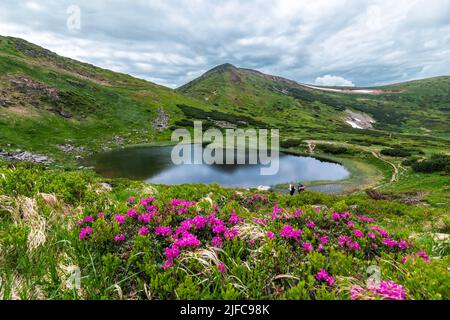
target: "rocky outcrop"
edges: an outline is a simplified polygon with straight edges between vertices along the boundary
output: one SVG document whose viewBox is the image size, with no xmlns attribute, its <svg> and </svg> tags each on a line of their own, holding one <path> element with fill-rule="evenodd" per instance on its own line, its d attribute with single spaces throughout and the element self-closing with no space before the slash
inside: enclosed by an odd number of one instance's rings
<svg viewBox="0 0 450 320">
<path fill-rule="evenodd" d="M 162 108 L 158 108 L 157 113 L 158 111 L 158 115 L 156 119 L 155 119 L 153 123 L 153 127 L 158 131 L 163 131 L 169 128 L 169 125 L 170 115 L 166 113 L 164 109 Z"/>
<path fill-rule="evenodd" d="M 64 144 L 56 146 L 62 151 L 66 153 L 73 152 L 84 152 L 84 148 L 82 147 L 77 147 L 67 143 Z"/>
<path fill-rule="evenodd" d="M 21 161 L 34 163 L 39 164 L 49 164 L 53 163 L 53 160 L 47 156 L 39 154 L 35 154 L 27 151 L 18 150 L 14 151 L 8 151 L 0 150 L 0 157 L 12 161 Z"/>
<path fill-rule="evenodd" d="M 10 80 L 11 85 L 17 90 L 25 94 L 38 93 L 45 95 L 54 101 L 60 101 L 59 93 L 57 89 L 53 88 L 41 83 L 34 80 L 30 77 L 24 76 L 19 76 L 14 79 Z"/>
<path fill-rule="evenodd" d="M 10 101 L 6 99 L 0 99 L 0 106 L 8 108 L 8 107 L 12 107 L 13 105 L 14 104 Z"/>
</svg>

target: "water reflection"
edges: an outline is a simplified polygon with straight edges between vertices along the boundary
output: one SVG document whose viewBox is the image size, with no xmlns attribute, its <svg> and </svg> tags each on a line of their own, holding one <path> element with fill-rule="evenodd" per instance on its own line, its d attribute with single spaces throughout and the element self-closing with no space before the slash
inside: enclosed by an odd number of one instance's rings
<svg viewBox="0 0 450 320">
<path fill-rule="evenodd" d="M 166 146 L 164 147 L 139 147 L 123 149 L 97 155 L 89 161 L 89 165 L 94 166 L 97 172 L 106 177 L 121 177 L 161 184 L 203 183 L 202 184 L 218 183 L 224 186 L 233 187 L 256 187 L 262 185 L 268 186 L 296 181 L 312 181 L 325 180 L 334 181 L 347 178 L 349 173 L 344 167 L 338 164 L 323 162 L 313 158 L 280 154 L 279 163 L 279 172 L 272 176 L 260 176 L 261 165 L 209 165 L 203 164 L 193 165 L 174 165 L 171 160 L 172 147 Z"/>
</svg>

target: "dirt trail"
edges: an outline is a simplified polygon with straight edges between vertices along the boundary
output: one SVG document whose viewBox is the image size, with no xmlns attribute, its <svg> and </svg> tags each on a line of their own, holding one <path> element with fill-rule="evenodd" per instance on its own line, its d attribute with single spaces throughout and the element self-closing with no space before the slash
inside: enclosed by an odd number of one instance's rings
<svg viewBox="0 0 450 320">
<path fill-rule="evenodd" d="M 389 164 L 393 169 L 393 173 L 390 182 L 391 183 L 398 181 L 399 173 L 399 168 L 393 163 L 383 158 L 379 152 L 372 151 L 372 155 L 378 159 L 384 162 Z M 378 186 L 376 189 L 382 186 Z"/>
<path fill-rule="evenodd" d="M 398 181 L 401 169 L 406 170 L 400 166 L 402 165 L 398 166 L 391 162 L 387 160 L 377 151 L 370 150 L 370 148 L 362 146 L 359 146 L 358 149 L 359 149 L 366 152 L 370 152 L 375 158 L 388 164 L 393 168 L 393 172 L 389 183 L 392 183 Z M 347 143 L 337 143 L 333 141 L 317 140 L 307 140 L 308 145 L 308 149 L 310 150 L 313 145 L 313 149 L 317 144 L 326 144 L 337 145 L 348 146 Z M 378 189 L 385 185 L 384 183 L 373 188 L 374 189 Z M 311 150 L 314 151 L 314 149 Z"/>
</svg>

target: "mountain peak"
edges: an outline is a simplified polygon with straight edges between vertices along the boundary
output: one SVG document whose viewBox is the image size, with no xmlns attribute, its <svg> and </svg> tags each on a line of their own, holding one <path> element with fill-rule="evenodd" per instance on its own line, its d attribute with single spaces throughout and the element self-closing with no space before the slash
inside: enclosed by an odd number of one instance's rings
<svg viewBox="0 0 450 320">
<path fill-rule="evenodd" d="M 238 68 L 230 63 L 226 63 L 219 65 L 213 68 L 206 73 L 217 72 L 224 72 L 233 70 L 237 70 Z"/>
</svg>

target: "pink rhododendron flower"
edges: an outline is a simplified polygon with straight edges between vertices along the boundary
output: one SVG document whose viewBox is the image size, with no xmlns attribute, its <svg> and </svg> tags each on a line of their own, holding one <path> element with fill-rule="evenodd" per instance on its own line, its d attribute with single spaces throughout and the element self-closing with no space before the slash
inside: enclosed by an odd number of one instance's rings
<svg viewBox="0 0 450 320">
<path fill-rule="evenodd" d="M 149 233 L 149 229 L 148 228 L 144 226 L 145 227 L 141 227 L 138 231 L 139 235 L 144 236 L 148 234 Z"/>
<path fill-rule="evenodd" d="M 329 276 L 327 280 L 329 286 L 334 286 L 335 280 L 333 276 Z"/>
<path fill-rule="evenodd" d="M 427 263 L 430 262 L 429 256 L 423 251 L 419 251 L 418 253 L 417 251 L 417 255 L 423 259 L 423 261 Z"/>
<path fill-rule="evenodd" d="M 329 240 L 328 236 L 323 236 L 320 238 L 320 242 L 323 244 L 327 244 L 327 243 Z"/>
<path fill-rule="evenodd" d="M 97 213 L 97 217 L 103 217 L 106 215 L 102 212 L 98 212 L 100 213 Z"/>
<path fill-rule="evenodd" d="M 188 208 L 196 205 L 196 202 L 192 201 L 190 202 L 185 200 L 179 199 L 172 199 L 171 202 L 172 208 L 177 211 L 177 212 L 179 215 L 183 214 L 187 212 Z"/>
<path fill-rule="evenodd" d="M 353 250 L 358 251 L 362 250 L 361 245 L 360 247 L 359 243 L 355 242 L 350 242 L 349 244 L 348 242 L 348 247 Z"/>
<path fill-rule="evenodd" d="M 205 227 L 208 222 L 208 219 L 206 217 L 202 216 L 196 216 L 193 220 L 192 218 L 192 223 L 195 227 L 197 229 L 201 229 Z"/>
<path fill-rule="evenodd" d="M 172 233 L 172 231 L 170 227 L 166 226 L 157 226 L 155 230 L 155 234 L 162 236 L 166 236 L 167 237 L 171 235 Z"/>
<path fill-rule="evenodd" d="M 377 231 L 378 234 L 385 238 L 389 237 L 389 236 L 388 232 L 387 232 L 376 226 L 371 226 L 370 228 Z"/>
<path fill-rule="evenodd" d="M 231 215 L 228 221 L 233 224 L 235 225 L 244 220 L 238 216 L 234 210 L 232 210 L 231 213 Z"/>
<path fill-rule="evenodd" d="M 306 254 L 314 250 L 313 246 L 309 243 L 308 242 L 304 242 L 302 243 L 302 247 L 303 249 L 305 254 Z"/>
<path fill-rule="evenodd" d="M 319 244 L 318 249 L 319 253 L 320 252 L 324 250 L 324 246 L 321 244 Z"/>
<path fill-rule="evenodd" d="M 402 240 L 398 242 L 398 247 L 403 250 L 407 249 L 409 248 L 409 244 L 404 240 Z"/>
<path fill-rule="evenodd" d="M 399 285 L 392 281 L 383 281 L 378 284 L 374 282 L 372 282 L 369 286 L 369 290 L 370 290 L 375 294 L 383 298 L 390 300 L 404 300 L 405 298 L 405 292 L 403 288 L 403 286 Z"/>
<path fill-rule="evenodd" d="M 226 272 L 226 268 L 222 261 L 220 261 L 218 265 L 218 270 L 220 273 L 224 273 Z"/>
<path fill-rule="evenodd" d="M 339 238 L 338 243 L 339 246 L 342 247 L 347 244 L 351 242 L 351 238 L 350 237 L 341 235 Z"/>
<path fill-rule="evenodd" d="M 339 221 L 341 219 L 341 215 L 340 217 L 339 213 L 333 213 L 332 215 L 332 219 L 336 221 Z"/>
<path fill-rule="evenodd" d="M 166 247 L 165 250 L 165 254 L 169 260 L 172 260 L 179 256 L 180 252 L 179 248 L 176 244 L 175 246 L 173 243 L 171 247 Z"/>
<path fill-rule="evenodd" d="M 259 218 L 255 218 L 252 220 L 256 223 L 257 223 L 261 224 L 265 226 L 267 223 L 265 219 Z"/>
<path fill-rule="evenodd" d="M 175 245 L 179 247 L 196 247 L 200 246 L 200 242 L 196 236 L 186 231 L 182 233 L 182 237 L 174 242 L 174 246 Z"/>
<path fill-rule="evenodd" d="M 321 282 L 325 282 L 329 284 L 327 285 L 333 286 L 335 281 L 334 278 L 335 277 L 330 276 L 326 270 L 322 269 L 317 273 L 316 278 L 317 280 Z"/>
<path fill-rule="evenodd" d="M 272 211 L 272 215 L 270 219 L 270 220 L 274 221 L 273 220 L 280 218 L 282 218 L 282 216 L 283 215 L 279 214 L 283 212 L 283 209 L 278 207 L 276 203 L 275 203 Z"/>
<path fill-rule="evenodd" d="M 93 217 L 90 215 L 86 216 L 83 220 L 83 222 L 88 223 L 92 223 L 93 221 Z"/>
<path fill-rule="evenodd" d="M 306 224 L 307 227 L 310 228 L 315 228 L 316 224 L 315 226 L 315 222 L 311 221 L 308 221 Z"/>
<path fill-rule="evenodd" d="M 227 240 L 231 240 L 237 236 L 238 236 L 238 232 L 239 233 L 237 229 L 233 228 L 229 229 L 227 229 L 224 234 L 224 235 Z"/>
<path fill-rule="evenodd" d="M 275 234 L 274 233 L 269 231 L 269 232 L 266 233 L 266 236 L 270 239 L 274 239 L 275 238 Z"/>
<path fill-rule="evenodd" d="M 130 204 L 133 204 L 135 200 L 134 197 L 131 196 L 128 200 L 129 205 Z"/>
<path fill-rule="evenodd" d="M 351 299 L 354 300 L 358 300 L 362 298 L 367 298 L 371 299 L 370 296 L 374 295 L 383 299 L 388 300 L 405 300 L 406 295 L 402 285 L 397 284 L 392 281 L 382 281 L 378 283 L 371 281 L 367 289 L 364 289 L 358 286 L 354 286 L 350 289 Z"/>
<path fill-rule="evenodd" d="M 383 245 L 384 244 L 392 248 L 396 247 L 397 245 L 397 241 L 393 240 L 389 238 L 385 238 L 383 241 Z"/>
<path fill-rule="evenodd" d="M 137 217 L 139 216 L 139 212 L 138 211 L 133 209 L 132 207 L 131 209 L 129 209 L 126 215 L 126 217 L 131 218 Z"/>
<path fill-rule="evenodd" d="M 173 265 L 172 261 L 168 260 L 166 260 L 163 265 L 163 269 L 165 270 L 169 268 L 173 267 Z"/>
<path fill-rule="evenodd" d="M 153 197 L 148 198 L 142 199 L 140 203 L 141 203 L 141 206 L 146 207 L 151 204 L 155 201 L 155 198 Z"/>
<path fill-rule="evenodd" d="M 299 241 L 299 239 L 302 235 L 302 231 L 300 230 L 295 230 L 292 226 L 288 225 L 285 225 L 280 231 L 280 236 L 283 238 L 291 239 L 291 238 L 295 240 L 295 241 Z"/>
<path fill-rule="evenodd" d="M 374 234 L 376 233 L 370 232 L 367 233 L 368 237 L 370 237 L 371 239 L 375 239 L 376 235 Z"/>
<path fill-rule="evenodd" d="M 116 222 L 120 225 L 121 225 L 126 221 L 126 217 L 124 217 L 124 216 L 120 214 L 116 214 L 115 219 Z"/>
<path fill-rule="evenodd" d="M 364 292 L 364 289 L 362 287 L 355 285 L 351 287 L 350 291 L 351 299 L 354 300 L 358 300 L 360 297 L 362 292 Z"/>
<path fill-rule="evenodd" d="M 154 214 L 155 213 L 145 213 L 138 216 L 138 221 L 141 222 L 146 223 L 146 224 L 150 223 L 151 220 Z"/>
<path fill-rule="evenodd" d="M 224 234 L 227 230 L 226 226 L 224 225 L 217 225 L 212 228 L 212 232 L 215 234 Z"/>
<path fill-rule="evenodd" d="M 322 281 L 327 279 L 329 275 L 328 276 L 328 272 L 327 272 L 323 269 L 321 269 L 317 274 L 316 278 L 317 278 L 318 281 Z"/>
<path fill-rule="evenodd" d="M 354 227 L 354 223 L 350 221 L 348 221 L 347 224 L 350 228 L 353 228 Z"/>
<path fill-rule="evenodd" d="M 125 240 L 125 235 L 123 234 L 119 234 L 121 235 L 116 235 L 114 239 L 116 242 L 120 242 Z"/>
<path fill-rule="evenodd" d="M 216 237 L 218 236 L 214 237 L 213 236 L 211 243 L 212 246 L 217 248 L 221 248 L 223 244 L 223 241 L 221 237 Z"/>
<path fill-rule="evenodd" d="M 80 230 L 79 237 L 79 239 L 83 240 L 84 239 L 90 234 L 92 234 L 93 231 L 90 226 L 83 228 Z"/>
<path fill-rule="evenodd" d="M 362 231 L 357 229 L 355 229 L 354 232 L 353 232 L 356 237 L 360 238 L 364 237 L 364 235 Z"/>
</svg>

